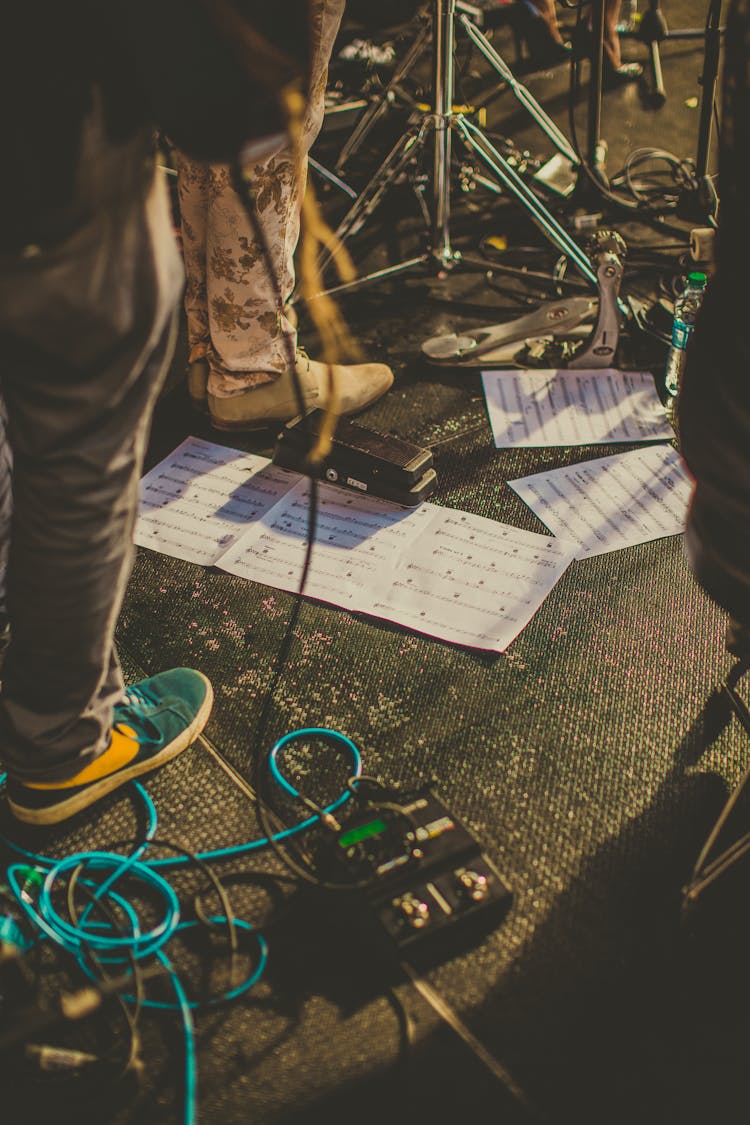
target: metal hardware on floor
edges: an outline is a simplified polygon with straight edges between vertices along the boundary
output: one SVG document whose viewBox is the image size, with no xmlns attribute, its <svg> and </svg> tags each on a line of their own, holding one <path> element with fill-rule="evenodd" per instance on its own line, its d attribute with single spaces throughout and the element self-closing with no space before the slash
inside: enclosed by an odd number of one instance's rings
<svg viewBox="0 0 750 1125">
<path fill-rule="evenodd" d="M 429 363 L 459 366 L 498 366 L 518 361 L 519 350 L 514 345 L 567 336 L 597 312 L 594 328 L 586 338 L 572 350 L 568 342 L 562 356 L 556 356 L 548 365 L 582 369 L 603 368 L 612 366 L 619 342 L 619 294 L 626 248 L 623 239 L 614 231 L 599 231 L 591 240 L 588 251 L 598 279 L 599 297 L 580 297 L 543 303 L 537 310 L 508 322 L 484 327 L 459 334 L 450 333 L 428 339 L 422 346 L 422 353 Z M 550 350 L 545 344 L 542 356 Z"/>
<path fill-rule="evenodd" d="M 463 13 L 457 17 L 457 0 L 433 0 L 431 37 L 432 45 L 432 112 L 415 122 L 396 143 L 337 228 L 336 236 L 342 244 L 358 232 L 373 213 L 390 187 L 400 179 L 431 139 L 433 145 L 430 207 L 422 198 L 421 204 L 429 235 L 429 245 L 426 253 L 327 290 L 331 294 L 338 294 L 421 268 L 430 268 L 439 273 L 452 270 L 463 262 L 462 254 L 452 244 L 450 229 L 452 188 L 451 165 L 454 135 L 481 162 L 498 183 L 497 192 L 505 191 L 522 205 L 545 237 L 564 255 L 569 258 L 587 281 L 595 286 L 598 279 L 586 253 L 571 237 L 493 143 L 465 113 L 454 110 L 455 75 L 454 70 L 455 33 L 457 20 L 505 81 L 524 107 L 531 112 L 564 157 L 568 159 L 575 154 L 564 136 L 512 74 L 482 34 Z M 330 254 L 321 262 L 324 267 L 330 260 Z M 467 262 L 474 269 L 477 263 Z"/>
</svg>

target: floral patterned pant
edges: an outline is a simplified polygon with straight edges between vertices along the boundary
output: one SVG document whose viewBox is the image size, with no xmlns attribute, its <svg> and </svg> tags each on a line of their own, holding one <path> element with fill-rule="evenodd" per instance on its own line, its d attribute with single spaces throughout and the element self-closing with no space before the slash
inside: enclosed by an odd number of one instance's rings
<svg viewBox="0 0 750 1125">
<path fill-rule="evenodd" d="M 286 315 L 280 314 L 250 222 L 232 185 L 228 166 L 199 163 L 178 152 L 177 163 L 184 254 L 187 279 L 185 298 L 191 363 L 205 356 L 209 365 L 209 393 L 225 398 L 270 381 L 288 367 L 288 335 L 296 348 L 296 330 Z M 290 298 L 295 282 L 293 258 L 299 235 L 299 200 L 291 156 L 286 148 L 258 162 L 252 169 L 253 188 L 260 217 L 285 302 Z M 312 0 L 311 86 L 302 139 L 303 154 L 307 154 L 322 125 L 328 64 L 346 0 Z"/>
</svg>

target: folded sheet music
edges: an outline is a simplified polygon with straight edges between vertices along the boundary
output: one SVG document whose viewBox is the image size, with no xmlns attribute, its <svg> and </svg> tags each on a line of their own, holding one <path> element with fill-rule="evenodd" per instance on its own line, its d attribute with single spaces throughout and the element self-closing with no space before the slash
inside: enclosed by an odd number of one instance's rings
<svg viewBox="0 0 750 1125">
<path fill-rule="evenodd" d="M 503 651 L 530 620 L 573 558 L 574 547 L 560 539 L 524 531 L 488 519 L 426 503 L 413 509 L 320 483 L 316 535 L 305 593 L 334 605 L 389 620 L 446 641 L 493 651 Z M 293 593 L 299 588 L 308 531 L 308 479 L 274 466 L 267 459 L 190 437 L 143 478 L 141 509 L 135 536 L 135 543 L 188 561 L 217 566 L 229 573 Z"/>
<path fill-rule="evenodd" d="M 647 373 L 623 372 L 612 369 L 570 370 L 504 370 L 482 372 L 483 387 L 496 448 L 585 445 L 672 439 L 674 435 L 655 388 L 653 376 Z"/>
<path fill-rule="evenodd" d="M 576 544 L 576 558 L 584 558 L 683 532 L 693 485 L 681 456 L 672 446 L 660 444 L 649 447 L 556 469 L 507 482 L 554 534 Z"/>
</svg>

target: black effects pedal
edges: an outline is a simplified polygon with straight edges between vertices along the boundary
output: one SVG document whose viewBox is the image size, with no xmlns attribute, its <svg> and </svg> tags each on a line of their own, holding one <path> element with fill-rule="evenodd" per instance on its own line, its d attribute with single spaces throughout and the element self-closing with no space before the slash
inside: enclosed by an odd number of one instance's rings
<svg viewBox="0 0 750 1125">
<path fill-rule="evenodd" d="M 476 839 L 435 793 L 430 784 L 408 793 L 398 792 L 396 805 L 363 810 L 348 823 L 336 841 L 345 865 L 349 865 L 354 876 L 368 869 L 374 876 L 365 894 L 371 912 L 400 954 L 426 953 L 428 960 L 434 952 L 449 955 L 474 942 L 495 925 L 511 904 L 512 893 Z"/>
<path fill-rule="evenodd" d="M 433 493 L 437 482 L 430 451 L 403 440 L 377 432 L 340 417 L 334 434 L 330 454 L 316 470 L 317 476 L 330 482 L 362 493 L 376 496 L 410 507 L 416 506 Z M 317 440 L 325 411 L 316 409 L 289 422 L 278 435 L 272 461 L 281 467 L 308 474 L 310 469 L 307 459 L 310 447 Z"/>
</svg>

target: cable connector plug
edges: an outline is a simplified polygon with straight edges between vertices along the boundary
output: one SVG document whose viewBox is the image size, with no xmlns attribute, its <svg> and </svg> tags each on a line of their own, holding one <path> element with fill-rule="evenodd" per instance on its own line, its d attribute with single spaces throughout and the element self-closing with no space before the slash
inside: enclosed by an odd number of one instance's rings
<svg viewBox="0 0 750 1125">
<path fill-rule="evenodd" d="M 83 1051 L 45 1044 L 27 1044 L 25 1050 L 25 1057 L 35 1063 L 41 1071 L 48 1072 L 78 1070 L 86 1068 L 101 1061 L 96 1055 Z"/>
<path fill-rule="evenodd" d="M 96 988 L 88 987 L 74 993 L 64 994 L 60 997 L 59 1004 L 61 1015 L 68 1020 L 77 1020 L 86 1017 L 99 1007 L 103 999 L 103 992 Z"/>
<path fill-rule="evenodd" d="M 341 825 L 335 817 L 329 812 L 322 812 L 320 816 L 320 821 L 328 830 L 337 834 L 341 832 Z"/>
</svg>

